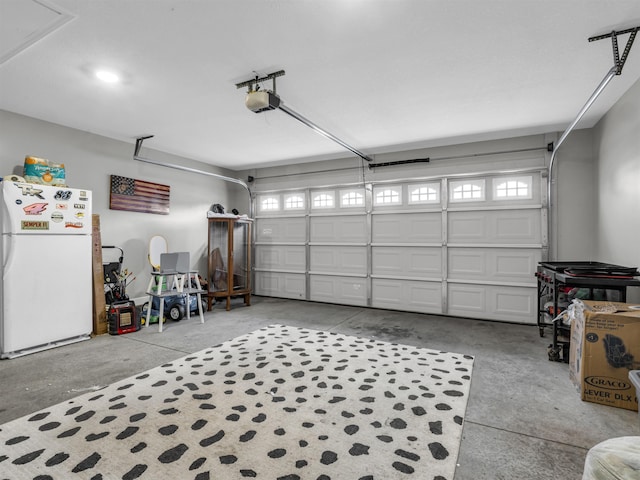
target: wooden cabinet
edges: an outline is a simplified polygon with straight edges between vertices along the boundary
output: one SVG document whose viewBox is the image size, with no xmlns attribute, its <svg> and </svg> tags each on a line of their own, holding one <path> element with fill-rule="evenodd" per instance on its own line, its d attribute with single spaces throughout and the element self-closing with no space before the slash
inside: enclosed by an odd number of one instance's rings
<svg viewBox="0 0 640 480">
<path fill-rule="evenodd" d="M 226 298 L 226 310 L 230 310 L 232 297 L 243 296 L 245 305 L 250 306 L 251 286 L 251 250 L 250 246 L 251 232 L 251 219 L 221 216 L 208 218 L 208 310 L 211 310 L 213 301 L 217 298 Z"/>
</svg>

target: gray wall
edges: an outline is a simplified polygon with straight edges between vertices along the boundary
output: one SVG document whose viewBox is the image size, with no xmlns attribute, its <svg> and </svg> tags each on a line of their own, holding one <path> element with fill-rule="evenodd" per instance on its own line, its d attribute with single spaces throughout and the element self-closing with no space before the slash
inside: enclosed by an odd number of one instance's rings
<svg viewBox="0 0 640 480">
<path fill-rule="evenodd" d="M 144 296 L 151 270 L 147 259 L 148 241 L 154 235 L 162 235 L 168 240 L 169 251 L 190 251 L 193 268 L 206 277 L 207 222 L 206 211 L 216 202 L 248 214 L 249 196 L 243 187 L 211 177 L 134 161 L 133 154 L 135 139 L 128 143 L 115 140 L 0 110 L 0 176 L 12 173 L 21 175 L 25 156 L 30 155 L 48 159 L 53 162 L 65 164 L 68 186 L 93 190 L 93 212 L 100 215 L 102 245 L 117 245 L 124 249 L 124 267 L 135 273 L 136 279 L 130 286 L 127 293 L 132 297 Z M 109 210 L 110 178 L 112 174 L 168 185 L 171 189 L 170 215 L 159 215 Z M 151 139 L 146 141 L 140 156 L 163 162 L 176 164 L 233 177 L 234 173 L 197 162 L 147 149 L 154 143 Z M 232 206 L 229 198 L 234 198 Z"/>
<path fill-rule="evenodd" d="M 640 267 L 640 81 L 637 81 L 594 128 L 594 149 L 597 160 L 596 174 L 597 206 L 596 214 L 597 228 L 595 232 L 597 256 L 600 261 L 623 265 Z M 640 302 L 640 289 L 634 287 L 630 301 Z"/>
<path fill-rule="evenodd" d="M 552 260 L 563 261 L 598 261 L 595 236 L 597 225 L 595 221 L 597 200 L 592 129 L 573 130 L 558 150 L 554 167 L 552 209 L 552 219 L 553 225 L 550 239 Z"/>
</svg>

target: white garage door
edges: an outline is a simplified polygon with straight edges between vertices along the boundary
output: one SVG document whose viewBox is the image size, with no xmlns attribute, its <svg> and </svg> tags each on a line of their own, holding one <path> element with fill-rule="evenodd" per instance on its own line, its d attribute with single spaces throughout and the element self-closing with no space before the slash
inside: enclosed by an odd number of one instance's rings
<svg viewBox="0 0 640 480">
<path fill-rule="evenodd" d="M 536 324 L 537 289 L 534 274 L 546 246 L 546 207 L 542 201 L 546 185 L 540 169 L 529 169 L 517 173 L 433 178 L 426 180 L 367 183 L 362 186 L 341 186 L 282 191 L 261 192 L 255 195 L 256 226 L 255 231 L 255 294 L 380 308 Z"/>
</svg>

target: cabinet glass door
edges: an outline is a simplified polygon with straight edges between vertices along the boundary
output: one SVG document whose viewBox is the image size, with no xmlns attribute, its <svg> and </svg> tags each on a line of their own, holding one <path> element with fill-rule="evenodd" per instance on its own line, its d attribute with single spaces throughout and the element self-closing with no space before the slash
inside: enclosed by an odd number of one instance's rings
<svg viewBox="0 0 640 480">
<path fill-rule="evenodd" d="M 214 221 L 209 223 L 209 243 L 210 247 L 209 258 L 209 271 L 211 276 L 209 286 L 209 290 L 213 292 L 226 292 L 228 289 L 228 270 L 229 248 L 228 240 L 229 236 L 229 225 L 227 221 Z"/>
<path fill-rule="evenodd" d="M 245 290 L 249 288 L 249 268 L 249 223 L 241 222 L 235 222 L 233 234 L 233 267 L 234 271 L 233 286 L 234 290 Z"/>
</svg>

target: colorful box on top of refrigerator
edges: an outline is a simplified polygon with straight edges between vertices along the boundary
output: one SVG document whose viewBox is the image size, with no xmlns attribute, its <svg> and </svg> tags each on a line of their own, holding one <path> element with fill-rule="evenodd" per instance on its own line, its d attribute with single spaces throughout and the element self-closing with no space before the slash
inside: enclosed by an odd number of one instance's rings
<svg viewBox="0 0 640 480">
<path fill-rule="evenodd" d="M 25 181 L 30 183 L 57 186 L 66 186 L 66 177 L 64 164 L 59 164 L 53 163 L 48 160 L 31 156 L 26 156 L 24 163 L 23 174 Z"/>
<path fill-rule="evenodd" d="M 9 181 L 2 181 L 0 185 L 0 255 L 2 270 L 0 277 L 0 358 L 11 358 L 78 341 L 88 339 L 92 329 L 92 251 L 91 192 L 87 190 Z"/>
</svg>

